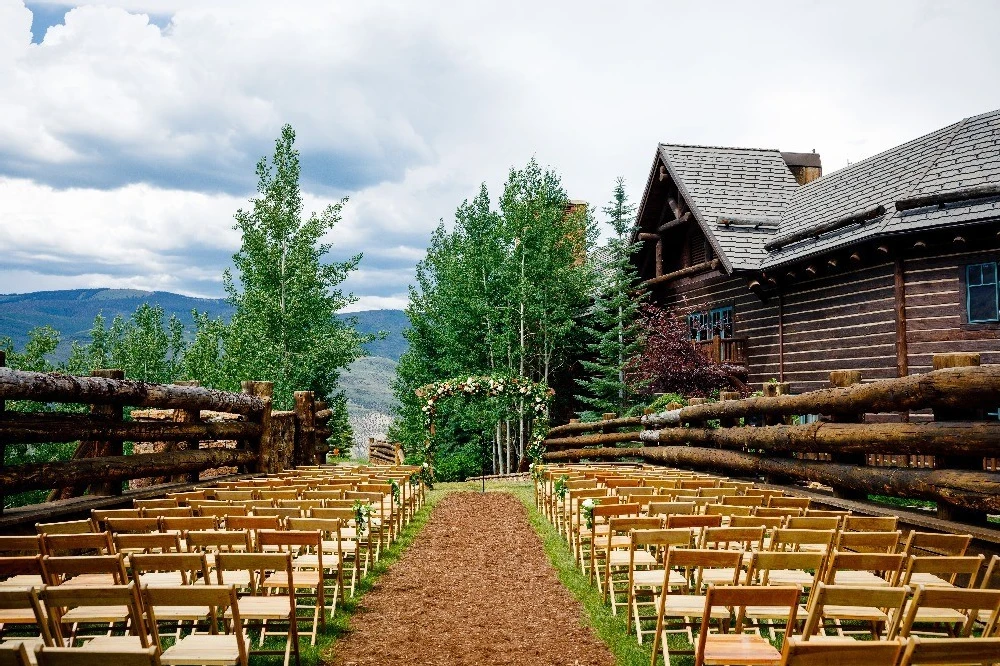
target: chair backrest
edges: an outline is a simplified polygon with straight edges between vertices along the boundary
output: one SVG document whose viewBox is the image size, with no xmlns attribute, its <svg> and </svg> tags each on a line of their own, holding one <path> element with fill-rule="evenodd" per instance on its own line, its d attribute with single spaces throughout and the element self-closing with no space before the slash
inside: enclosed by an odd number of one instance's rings
<svg viewBox="0 0 1000 666">
<path fill-rule="evenodd" d="M 950 587 L 930 587 L 918 585 L 902 622 L 899 635 L 909 636 L 914 623 L 918 621 L 917 615 L 920 608 L 927 608 L 960 610 L 966 613 L 967 619 L 957 635 L 964 637 L 971 635 L 979 613 L 984 610 L 988 616 L 983 635 L 989 636 L 991 630 L 995 630 L 1000 616 L 1000 590 L 967 589 Z"/>
<path fill-rule="evenodd" d="M 34 614 L 36 623 L 44 643 L 48 645 L 54 644 L 50 631 L 46 614 L 42 607 L 37 588 L 30 587 L 6 587 L 0 586 L 0 610 L 31 610 Z"/>
<path fill-rule="evenodd" d="M 91 510 L 91 519 L 94 525 L 95 531 L 102 531 L 106 528 L 105 521 L 110 518 L 142 518 L 142 513 L 140 508 L 133 508 L 131 509 L 95 509 Z"/>
<path fill-rule="evenodd" d="M 215 492 L 217 501 L 233 501 L 254 500 L 254 491 L 250 490 L 219 490 Z"/>
<path fill-rule="evenodd" d="M 804 510 L 809 508 L 811 502 L 810 498 L 805 497 L 773 496 L 768 499 L 767 506 L 774 508 L 799 508 Z"/>
<path fill-rule="evenodd" d="M 770 585 L 770 572 L 795 570 L 814 571 L 813 580 L 809 588 L 815 588 L 819 582 L 822 574 L 823 565 L 826 555 L 820 552 L 798 551 L 758 551 L 753 554 L 745 580 L 747 585 L 759 584 L 764 585 Z"/>
<path fill-rule="evenodd" d="M 194 517 L 194 508 L 187 506 L 185 507 L 174 507 L 152 508 L 147 508 L 143 509 L 143 515 L 147 518 L 165 518 Z"/>
<path fill-rule="evenodd" d="M 934 555 L 943 556 L 947 555 L 958 556 L 964 555 L 972 539 L 972 535 L 963 535 L 910 531 L 902 551 L 908 555 Z"/>
<path fill-rule="evenodd" d="M 781 528 L 784 522 L 783 517 L 765 517 L 753 515 L 754 516 L 732 516 L 730 519 L 730 526 L 735 527 L 752 527 L 761 526 L 769 533 L 776 529 Z"/>
<path fill-rule="evenodd" d="M 39 595 L 49 613 L 50 631 L 57 644 L 64 645 L 61 624 L 61 617 L 68 611 L 78 607 L 126 607 L 128 615 L 128 625 L 132 635 L 137 635 L 143 648 L 151 646 L 146 630 L 141 609 L 141 604 L 136 585 L 131 582 L 125 585 L 103 586 L 49 586 L 40 591 Z"/>
<path fill-rule="evenodd" d="M 793 517 L 797 517 L 803 515 L 803 510 L 799 508 L 767 507 L 756 507 L 753 514 L 756 516 L 770 518 L 780 518 L 784 521 Z"/>
<path fill-rule="evenodd" d="M 108 555 L 115 551 L 109 533 L 105 532 L 98 532 L 94 533 L 64 534 L 41 534 L 42 548 L 43 555 L 66 555 L 73 554 L 77 555 L 94 554 Z"/>
<path fill-rule="evenodd" d="M 700 548 L 711 548 L 728 550 L 735 549 L 748 551 L 762 549 L 764 537 L 764 527 L 759 527 L 723 527 L 705 528 L 701 536 Z"/>
<path fill-rule="evenodd" d="M 601 503 L 593 508 L 593 520 L 595 524 L 605 523 L 611 518 L 617 516 L 638 516 L 641 508 L 639 504 L 605 504 Z"/>
<path fill-rule="evenodd" d="M 802 635 L 807 640 L 821 630 L 825 606 L 877 608 L 889 611 L 890 619 L 885 629 L 886 637 L 891 639 L 897 636 L 905 604 L 910 593 L 910 587 L 896 587 L 834 585 L 819 583 L 810 595 L 808 613 Z"/>
<path fill-rule="evenodd" d="M 126 574 L 122 554 L 110 555 L 78 556 L 42 556 L 42 568 L 45 573 L 45 579 L 48 585 L 72 584 L 72 579 L 78 576 L 84 576 L 92 574 L 108 574 L 116 585 L 124 585 L 128 582 Z"/>
<path fill-rule="evenodd" d="M 37 534 L 68 534 L 91 533 L 94 529 L 92 521 L 88 519 L 81 520 L 47 523 L 38 523 L 35 525 Z"/>
<path fill-rule="evenodd" d="M 209 516 L 195 516 L 191 517 L 161 517 L 160 522 L 161 532 L 176 532 L 181 533 L 192 531 L 214 530 L 219 528 L 219 522 L 217 518 Z"/>
<path fill-rule="evenodd" d="M 291 531 L 299 531 L 306 530 L 319 532 L 323 538 L 333 541 L 340 541 L 341 535 L 342 521 L 335 519 L 307 518 L 291 518 L 288 522 L 288 529 Z"/>
<path fill-rule="evenodd" d="M 910 636 L 899 666 L 911 666 L 949 664 L 972 664 L 993 663 L 1000 659 L 1000 638 L 923 638 Z"/>
<path fill-rule="evenodd" d="M 627 516 L 623 517 L 612 517 L 608 519 L 609 531 L 608 536 L 609 542 L 614 534 L 627 534 L 633 530 L 657 529 L 663 527 L 663 519 L 656 517 L 646 517 Z"/>
<path fill-rule="evenodd" d="M 228 608 L 231 612 L 231 620 L 222 624 L 222 630 L 235 636 L 239 654 L 239 663 L 243 666 L 248 665 L 248 655 L 244 637 L 244 629 L 239 609 L 238 597 L 234 586 L 220 585 L 194 585 L 192 586 L 147 586 L 142 589 L 142 596 L 149 620 L 149 625 L 153 633 L 154 645 L 161 645 L 156 614 L 158 607 L 205 607 L 211 617 L 213 628 L 217 627 L 217 610 Z"/>
<path fill-rule="evenodd" d="M 114 545 L 117 552 L 163 553 L 180 552 L 181 547 L 179 536 L 175 533 L 132 534 L 128 533 L 120 533 L 113 536 Z"/>
<path fill-rule="evenodd" d="M 108 530 L 112 533 L 145 533 L 160 531 L 160 519 L 157 517 L 108 517 L 105 522 Z"/>
<path fill-rule="evenodd" d="M 245 505 L 231 504 L 227 504 L 223 506 L 206 506 L 204 505 L 197 507 L 197 514 L 201 516 L 210 516 L 227 520 L 231 517 L 247 516 L 249 511 Z"/>
<path fill-rule="evenodd" d="M 786 523 L 786 528 L 791 529 L 816 530 L 839 530 L 841 519 L 837 517 L 791 516 Z"/>
<path fill-rule="evenodd" d="M 26 645 L 22 642 L 15 642 L 11 643 L 0 644 L 0 666 L 32 666 Z"/>
<path fill-rule="evenodd" d="M 836 549 L 842 551 L 865 553 L 895 553 L 902 534 L 898 531 L 883 532 L 877 531 L 864 531 L 862 532 L 841 532 L 837 539 Z"/>
<path fill-rule="evenodd" d="M 874 641 L 857 641 L 851 640 L 830 642 L 826 641 L 808 641 L 802 636 L 787 637 L 783 646 L 781 666 L 820 666 L 864 664 L 868 666 L 896 666 L 905 644 L 901 639 Z"/>
<path fill-rule="evenodd" d="M 870 572 L 881 576 L 890 586 L 895 584 L 901 571 L 905 556 L 901 554 L 879 553 L 846 553 L 834 550 L 830 557 L 824 578 L 826 583 L 835 584 L 838 572 L 847 571 L 861 571 Z"/>
<path fill-rule="evenodd" d="M 0 581 L 5 580 L 14 576 L 39 576 L 44 578 L 44 572 L 41 555 L 28 555 L 24 556 L 4 556 L 0 557 Z"/>
<path fill-rule="evenodd" d="M 35 654 L 38 666 L 106 666 L 110 664 L 117 666 L 161 666 L 157 647 L 151 646 L 146 648 L 114 649 L 86 648 L 88 649 L 42 646 Z"/>
<path fill-rule="evenodd" d="M 886 532 L 892 532 L 897 530 L 898 520 L 898 516 L 862 516 L 850 515 L 844 517 L 843 528 L 845 531 Z"/>
<path fill-rule="evenodd" d="M 339 489 L 334 490 L 307 490 L 302 493 L 302 499 L 312 500 L 316 499 L 321 500 L 342 499 L 343 495 L 343 491 Z"/>
<path fill-rule="evenodd" d="M 672 515 L 692 515 L 696 513 L 697 505 L 692 502 L 667 502 L 650 502 L 648 510 L 648 515 L 659 515 L 663 516 Z"/>
<path fill-rule="evenodd" d="M 908 585 L 914 574 L 931 574 L 938 575 L 954 586 L 959 575 L 966 576 L 964 586 L 970 588 L 974 586 L 985 559 L 983 554 L 975 556 L 929 556 L 925 557 L 909 556 L 905 570 L 901 579 L 901 584 Z"/>
<path fill-rule="evenodd" d="M 783 528 L 774 531 L 771 540 L 771 550 L 797 550 L 804 545 L 813 545 L 824 546 L 826 550 L 830 550 L 836 531 L 824 529 L 797 529 Z"/>
<path fill-rule="evenodd" d="M 693 533 L 687 529 L 641 529 L 633 530 L 631 534 L 632 549 L 652 547 L 660 553 L 669 547 L 691 548 L 693 544 Z"/>
<path fill-rule="evenodd" d="M 743 631 L 747 606 L 781 609 L 775 616 L 787 618 L 783 636 L 788 634 L 787 628 L 796 626 L 796 618 L 801 590 L 800 586 L 771 586 L 709 585 L 707 590 L 705 604 L 696 651 L 695 663 L 703 665 L 706 646 L 708 642 L 709 620 L 712 616 L 712 609 L 722 607 L 734 609 L 736 613 L 735 633 L 740 635 Z"/>
<path fill-rule="evenodd" d="M 178 572 L 181 578 L 180 584 L 187 585 L 194 584 L 200 580 L 204 585 L 209 583 L 209 572 L 206 555 L 202 553 L 186 552 L 188 553 L 163 553 L 135 554 L 130 559 L 130 567 L 135 584 L 141 587 L 143 574 L 153 572 Z"/>
<path fill-rule="evenodd" d="M 731 585 L 737 585 L 741 571 L 742 553 L 738 551 L 726 551 L 701 549 L 669 548 L 664 559 L 664 582 L 669 583 L 669 571 L 673 568 L 681 568 L 694 571 L 694 579 L 689 579 L 691 583 L 690 589 L 684 591 L 698 593 L 702 586 L 703 574 L 706 569 L 719 569 L 732 570 L 732 576 Z M 670 585 L 665 585 L 664 589 L 668 589 Z"/>
<path fill-rule="evenodd" d="M 720 527 L 722 522 L 722 515 L 668 515 L 666 526 L 668 528 L 697 528 Z"/>
<path fill-rule="evenodd" d="M 281 519 L 277 516 L 231 516 L 227 518 L 225 526 L 226 530 L 247 530 L 254 532 L 266 529 L 275 530 L 280 528 L 281 524 Z"/>
<path fill-rule="evenodd" d="M 192 531 L 185 533 L 186 548 L 190 552 L 246 552 L 252 549 L 252 545 L 249 532 L 245 530 L 234 530 L 230 531 L 218 530 L 203 530 L 201 531 Z"/>
<path fill-rule="evenodd" d="M 41 534 L 36 535 L 16 536 L 0 536 L 0 554 L 5 555 L 36 555 L 42 553 L 42 549 Z"/>
<path fill-rule="evenodd" d="M 754 508 L 763 506 L 765 498 L 761 496 L 745 495 L 729 495 L 722 498 L 722 504 L 732 506 L 738 506 Z"/>
<path fill-rule="evenodd" d="M 176 498 L 166 497 L 168 498 L 139 499 L 133 500 L 133 507 L 141 509 L 153 509 L 174 508 L 179 506 Z"/>
<path fill-rule="evenodd" d="M 847 516 L 851 515 L 851 511 L 847 510 L 830 510 L 810 509 L 806 509 L 803 515 L 806 517 L 836 517 L 842 520 Z"/>
<path fill-rule="evenodd" d="M 706 515 L 718 515 L 730 518 L 734 516 L 748 517 L 752 515 L 754 511 L 753 507 L 736 506 L 732 505 L 716 504 L 705 504 L 703 513 Z"/>
<path fill-rule="evenodd" d="M 283 521 L 293 517 L 302 517 L 302 509 L 295 507 L 270 507 L 266 508 L 254 508 L 254 516 L 269 517 L 276 517 Z"/>
</svg>

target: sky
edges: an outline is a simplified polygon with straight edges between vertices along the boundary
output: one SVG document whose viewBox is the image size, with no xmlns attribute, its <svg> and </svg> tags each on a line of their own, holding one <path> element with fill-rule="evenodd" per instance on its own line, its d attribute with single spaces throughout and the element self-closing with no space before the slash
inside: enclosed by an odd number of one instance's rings
<svg viewBox="0 0 1000 666">
<path fill-rule="evenodd" d="M 533 158 L 559 172 L 568 195 L 599 208 L 608 201 L 616 177 L 623 176 L 632 200 L 640 200 L 658 142 L 745 146 L 820 153 L 827 173 L 971 115 L 1000 108 L 1000 3 L 994 0 L 736 1 L 440 1 L 108 0 L 88 2 L 0 0 L 0 293 L 103 287 L 164 290 L 205 297 L 222 296 L 222 275 L 239 243 L 232 215 L 255 194 L 257 159 L 270 154 L 283 123 L 296 129 L 307 213 L 348 196 L 342 221 L 329 235 L 333 260 L 364 253 L 360 268 L 343 285 L 359 299 L 350 309 L 401 308 L 433 229 L 485 183 L 496 198 L 509 170 Z"/>
</svg>

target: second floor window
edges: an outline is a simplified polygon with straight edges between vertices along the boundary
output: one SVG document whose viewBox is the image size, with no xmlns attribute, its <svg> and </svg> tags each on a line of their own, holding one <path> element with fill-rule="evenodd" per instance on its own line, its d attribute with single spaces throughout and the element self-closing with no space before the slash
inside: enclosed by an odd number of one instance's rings
<svg viewBox="0 0 1000 666">
<path fill-rule="evenodd" d="M 725 339 L 733 338 L 733 306 L 729 306 L 688 314 L 688 324 L 692 340 L 700 341 L 711 340 L 717 335 Z"/>
<path fill-rule="evenodd" d="M 998 322 L 998 310 L 997 269 L 997 262 L 968 265 L 966 269 L 967 273 L 967 305 L 968 323 Z"/>
</svg>

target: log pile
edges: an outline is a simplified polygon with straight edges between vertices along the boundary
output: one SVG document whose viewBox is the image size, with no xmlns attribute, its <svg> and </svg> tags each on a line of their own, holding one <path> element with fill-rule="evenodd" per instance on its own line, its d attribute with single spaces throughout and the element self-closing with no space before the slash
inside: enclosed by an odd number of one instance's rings
<svg viewBox="0 0 1000 666">
<path fill-rule="evenodd" d="M 846 496 L 884 495 L 936 501 L 942 514 L 983 521 L 988 513 L 1000 513 L 1000 474 L 984 471 L 983 459 L 1000 454 L 1000 422 L 980 419 L 984 408 L 1000 404 L 1000 366 L 980 366 L 977 358 L 959 364 L 942 357 L 934 362 L 937 369 L 929 373 L 866 383 L 858 376 L 830 373 L 834 387 L 793 396 L 774 389 L 759 397 L 693 404 L 635 418 L 617 418 L 591 423 L 573 423 L 552 428 L 545 442 L 545 462 L 636 459 L 660 464 L 784 482 L 821 483 Z M 937 419 L 933 422 L 864 422 L 863 414 L 933 409 Z M 888 467 L 865 464 L 875 455 L 933 456 L 938 467 Z M 797 416 L 824 415 L 815 422 L 795 426 Z M 754 427 L 739 425 L 744 422 L 766 424 Z"/>
<path fill-rule="evenodd" d="M 401 452 L 399 443 L 390 442 L 373 438 L 369 438 L 369 458 L 370 462 L 380 464 L 401 464 Z"/>
</svg>

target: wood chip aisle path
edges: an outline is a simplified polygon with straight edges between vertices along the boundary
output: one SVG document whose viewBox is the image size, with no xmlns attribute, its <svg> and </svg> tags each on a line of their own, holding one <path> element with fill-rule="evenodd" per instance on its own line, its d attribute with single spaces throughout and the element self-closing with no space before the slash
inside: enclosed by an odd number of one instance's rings
<svg viewBox="0 0 1000 666">
<path fill-rule="evenodd" d="M 415 665 L 501 664 L 541 666 L 614 665 L 614 660 L 607 647 L 584 623 L 582 607 L 559 582 L 540 540 L 528 522 L 526 507 L 511 494 L 461 492 L 447 495 L 436 505 L 428 522 L 411 546 L 363 599 L 360 611 L 352 618 L 350 633 L 335 644 L 328 662 L 337 666 L 402 664 Z"/>
</svg>

